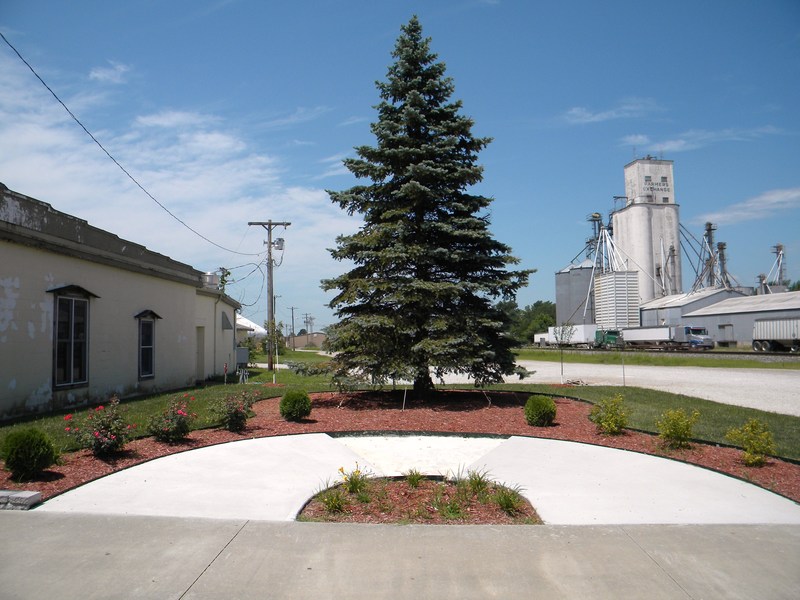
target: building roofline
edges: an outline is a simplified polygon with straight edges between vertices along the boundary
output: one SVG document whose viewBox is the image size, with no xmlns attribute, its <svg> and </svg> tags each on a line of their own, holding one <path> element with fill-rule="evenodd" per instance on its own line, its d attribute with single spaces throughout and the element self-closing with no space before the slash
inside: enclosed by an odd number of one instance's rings
<svg viewBox="0 0 800 600">
<path fill-rule="evenodd" d="M 198 287 L 202 285 L 202 273 L 191 266 L 150 250 L 139 244 L 121 238 L 114 234 L 90 225 L 87 221 L 56 210 L 49 204 L 11 190 L 0 182 L 0 241 L 6 241 L 147 275 Z"/>
</svg>

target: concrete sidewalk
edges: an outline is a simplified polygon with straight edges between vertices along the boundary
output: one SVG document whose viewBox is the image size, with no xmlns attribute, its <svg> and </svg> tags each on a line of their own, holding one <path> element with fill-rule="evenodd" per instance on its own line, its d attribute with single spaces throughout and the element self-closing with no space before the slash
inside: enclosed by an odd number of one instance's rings
<svg viewBox="0 0 800 600">
<path fill-rule="evenodd" d="M 800 585 L 800 526 L 740 525 L 686 526 L 374 526 L 276 522 L 3 511 L 0 515 L 4 543 L 0 545 L 0 594 L 5 600 L 57 598 L 62 599 L 300 599 L 378 599 L 593 598 L 602 600 L 715 598 L 736 599 L 795 599 Z"/>
<path fill-rule="evenodd" d="M 0 511 L 0 597 L 5 599 L 182 598 L 188 599 L 311 598 L 577 598 L 795 598 L 800 585 L 800 505 L 765 490 L 713 472 L 664 459 L 600 447 L 532 438 L 463 438 L 456 436 L 377 436 L 333 438 L 323 433 L 242 441 L 171 455 L 109 476 L 53 499 L 32 512 Z M 377 474 L 396 474 L 412 467 L 437 475 L 469 468 L 487 470 L 496 480 L 522 485 L 547 524 L 542 526 L 395 526 L 304 523 L 290 521 L 311 493 L 336 478 L 338 468 L 352 469 L 356 464 Z M 557 523 L 593 523 L 582 527 Z"/>
<path fill-rule="evenodd" d="M 246 440 L 170 455 L 110 475 L 49 500 L 34 512 L 87 513 L 262 520 L 292 520 L 314 493 L 338 481 L 340 467 L 348 471 L 357 467 L 378 475 L 399 475 L 412 467 L 426 474 L 447 476 L 470 469 L 486 471 L 491 478 L 514 487 L 519 485 L 547 524 L 645 524 L 780 523 L 800 525 L 800 505 L 757 486 L 692 465 L 643 454 L 571 442 L 524 437 L 498 438 L 390 435 L 336 438 L 319 433 Z"/>
</svg>

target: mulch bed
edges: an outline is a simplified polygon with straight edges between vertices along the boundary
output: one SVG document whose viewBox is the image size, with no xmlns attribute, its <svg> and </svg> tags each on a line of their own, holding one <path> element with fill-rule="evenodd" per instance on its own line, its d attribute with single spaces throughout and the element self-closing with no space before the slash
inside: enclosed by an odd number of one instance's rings
<svg viewBox="0 0 800 600">
<path fill-rule="evenodd" d="M 219 429 L 194 430 L 186 441 L 175 444 L 162 443 L 148 437 L 130 442 L 123 453 L 113 459 L 99 460 L 86 450 L 63 455 L 61 464 L 50 469 L 35 481 L 23 483 L 12 482 L 9 471 L 0 471 L 0 489 L 23 489 L 40 491 L 46 499 L 105 475 L 162 456 L 214 444 L 260 437 L 320 432 L 413 432 L 516 435 L 575 441 L 663 456 L 701 466 L 746 480 L 800 502 L 800 465 L 772 458 L 762 467 L 748 467 L 743 464 L 740 450 L 708 444 L 693 444 L 690 449 L 666 451 L 656 436 L 633 431 L 617 436 L 600 435 L 588 417 L 591 405 L 568 399 L 556 399 L 557 411 L 556 423 L 550 427 L 530 427 L 525 421 L 522 404 L 528 395 L 509 392 L 491 392 L 491 404 L 483 393 L 470 390 L 440 392 L 434 399 L 423 401 L 407 399 L 403 410 L 403 392 L 320 393 L 312 395 L 312 412 L 309 418 L 299 423 L 286 422 L 279 415 L 279 397 L 258 402 L 244 432 L 234 433 Z"/>
</svg>

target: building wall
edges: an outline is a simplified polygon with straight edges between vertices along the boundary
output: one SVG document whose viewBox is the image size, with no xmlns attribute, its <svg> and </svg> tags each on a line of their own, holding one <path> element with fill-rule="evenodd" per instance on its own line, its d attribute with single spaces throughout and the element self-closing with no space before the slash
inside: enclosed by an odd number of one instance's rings
<svg viewBox="0 0 800 600">
<path fill-rule="evenodd" d="M 697 300 L 680 303 L 673 306 L 669 306 L 653 308 L 641 307 L 641 314 L 642 326 L 671 325 L 693 325 L 696 321 L 684 317 L 687 313 L 707 307 L 729 298 L 736 297 L 741 297 L 742 293 L 735 290 L 730 290 L 720 289 L 716 293 L 699 295 Z"/>
<path fill-rule="evenodd" d="M 0 419 L 25 413 L 46 411 L 105 399 L 114 394 L 124 396 L 189 385 L 194 381 L 195 287 L 37 248 L 0 240 L 0 384 Z M 88 358 L 88 385 L 61 391 L 53 390 L 54 318 L 55 296 L 47 291 L 76 284 L 97 296 L 89 299 Z M 138 380 L 138 322 L 135 315 L 150 309 L 162 318 L 155 321 L 155 376 L 151 379 Z"/>
<path fill-rule="evenodd" d="M 675 200 L 672 161 L 658 160 L 648 158 L 634 161 L 625 166 L 626 206 L 612 214 L 614 242 L 628 262 L 627 269 L 639 271 L 639 291 L 642 303 L 664 295 L 680 293 L 682 289 L 682 276 L 679 225 L 679 207 Z M 674 258 L 670 259 L 670 247 L 674 248 Z"/>
<path fill-rule="evenodd" d="M 751 347 L 754 322 L 758 319 L 800 318 L 800 310 L 773 310 L 769 311 L 695 316 L 689 316 L 692 325 L 706 327 L 709 335 L 718 345 L 734 347 Z"/>
<path fill-rule="evenodd" d="M 228 367 L 228 374 L 234 373 L 236 364 L 235 355 L 235 307 L 230 304 L 230 300 L 220 292 L 212 290 L 198 289 L 196 296 L 195 332 L 197 341 L 195 356 L 199 361 L 195 361 L 197 371 L 195 375 L 196 379 L 201 381 L 214 376 L 223 375 L 225 363 Z M 202 335 L 197 335 L 197 328 L 202 328 Z"/>
</svg>

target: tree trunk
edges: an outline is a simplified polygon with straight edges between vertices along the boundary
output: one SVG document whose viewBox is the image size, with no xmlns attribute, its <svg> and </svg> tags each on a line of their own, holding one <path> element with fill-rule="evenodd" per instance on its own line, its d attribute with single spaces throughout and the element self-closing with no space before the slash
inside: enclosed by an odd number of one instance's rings
<svg viewBox="0 0 800 600">
<path fill-rule="evenodd" d="M 414 397 L 418 399 L 426 399 L 434 390 L 433 382 L 428 371 L 427 371 L 418 373 L 414 381 L 413 389 Z"/>
</svg>

